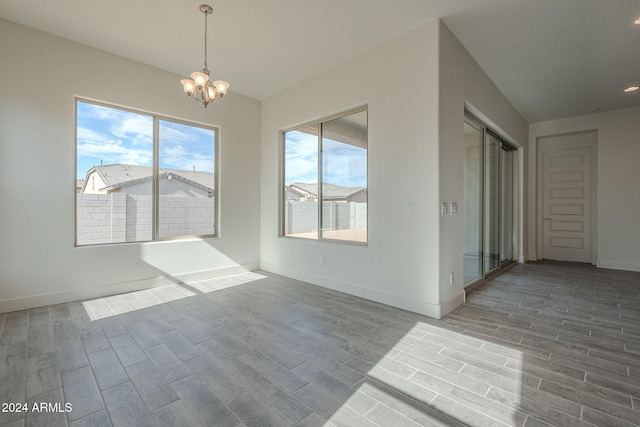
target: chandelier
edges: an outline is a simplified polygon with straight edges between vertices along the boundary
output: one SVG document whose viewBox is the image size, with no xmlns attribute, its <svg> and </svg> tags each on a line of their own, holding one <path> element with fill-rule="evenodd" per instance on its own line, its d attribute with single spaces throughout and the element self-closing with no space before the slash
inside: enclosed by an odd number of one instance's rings
<svg viewBox="0 0 640 427">
<path fill-rule="evenodd" d="M 221 80 L 211 82 L 209 75 L 210 71 L 207 67 L 207 33 L 208 15 L 214 11 L 211 6 L 204 4 L 199 6 L 200 11 L 205 15 L 204 48 L 204 67 L 201 71 L 193 72 L 190 79 L 181 79 L 184 91 L 187 95 L 203 105 L 206 108 L 208 104 L 225 95 L 230 84 L 228 82 Z"/>
</svg>

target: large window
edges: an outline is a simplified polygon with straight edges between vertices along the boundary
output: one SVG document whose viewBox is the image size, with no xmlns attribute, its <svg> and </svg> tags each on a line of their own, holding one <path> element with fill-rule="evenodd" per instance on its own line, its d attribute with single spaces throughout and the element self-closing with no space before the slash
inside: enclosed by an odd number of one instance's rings
<svg viewBox="0 0 640 427">
<path fill-rule="evenodd" d="M 366 243 L 367 239 L 367 163 L 368 141 L 367 109 L 358 109 L 333 118 L 305 125 L 283 132 L 284 156 L 284 193 L 282 211 L 282 235 L 287 236 L 314 239 L 330 239 Z"/>
<path fill-rule="evenodd" d="M 77 246 L 129 242 L 139 242 L 187 236 L 216 236 L 216 162 L 217 132 L 215 128 L 184 122 L 136 111 L 128 110 L 76 99 L 76 194 L 75 241 Z"/>
</svg>

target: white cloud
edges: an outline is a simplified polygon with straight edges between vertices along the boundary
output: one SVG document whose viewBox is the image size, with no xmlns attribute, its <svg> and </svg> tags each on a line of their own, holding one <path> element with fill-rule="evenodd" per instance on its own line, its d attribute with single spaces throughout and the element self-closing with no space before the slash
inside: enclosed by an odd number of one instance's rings
<svg viewBox="0 0 640 427">
<path fill-rule="evenodd" d="M 196 127 L 173 122 L 161 121 L 159 133 L 160 143 L 160 161 L 161 167 L 168 167 L 186 170 L 192 170 L 194 166 L 197 171 L 213 172 L 214 164 L 214 142 L 215 134 L 213 130 Z"/>
<path fill-rule="evenodd" d="M 87 140 L 94 141 L 103 141 L 107 139 L 107 135 L 103 133 L 90 129 L 83 127 L 77 127 L 77 139 L 78 141 L 82 140 L 87 141 Z"/>
<path fill-rule="evenodd" d="M 288 185 L 294 182 L 313 183 L 318 181 L 318 141 L 316 136 L 295 130 L 286 133 L 285 148 L 285 184 Z"/>
<path fill-rule="evenodd" d="M 129 140 L 133 146 L 141 144 L 148 145 L 153 145 L 153 120 L 149 117 L 130 113 L 121 121 L 114 123 L 111 128 L 111 133 L 117 137 Z"/>
<path fill-rule="evenodd" d="M 214 166 L 213 154 L 209 155 L 193 152 L 180 145 L 174 145 L 167 147 L 163 146 L 160 155 L 160 159 L 161 167 L 166 167 L 185 170 L 192 170 L 195 165 L 196 171 L 213 172 Z"/>
<path fill-rule="evenodd" d="M 89 159 L 94 159 L 94 163 L 97 164 L 102 161 L 106 164 L 113 164 L 118 163 L 151 165 L 152 151 L 148 149 L 136 149 L 128 147 L 119 140 L 97 140 L 99 141 L 78 138 L 77 151 L 78 158 L 85 158 L 85 163 L 92 161 Z M 88 134 L 92 133 L 89 130 Z"/>
</svg>

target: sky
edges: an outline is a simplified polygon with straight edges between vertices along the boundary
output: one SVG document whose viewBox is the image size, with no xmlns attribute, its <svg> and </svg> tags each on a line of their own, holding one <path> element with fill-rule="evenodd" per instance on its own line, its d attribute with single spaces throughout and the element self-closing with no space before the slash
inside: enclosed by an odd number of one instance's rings
<svg viewBox="0 0 640 427">
<path fill-rule="evenodd" d="M 346 187 L 367 187 L 366 173 L 367 169 L 367 149 L 324 138 L 322 143 L 323 157 L 323 182 Z M 285 185 L 289 185 L 293 182 L 312 183 L 318 183 L 318 136 L 296 130 L 285 133 Z"/>
<path fill-rule="evenodd" d="M 146 115 L 78 101 L 77 106 L 77 179 L 84 179 L 87 172 L 95 165 L 122 164 L 153 166 L 153 117 Z M 159 164 L 161 168 L 184 169 L 193 170 L 194 165 L 197 171 L 213 172 L 215 131 L 168 121 L 159 120 Z"/>
<path fill-rule="evenodd" d="M 78 101 L 77 105 L 77 179 L 84 179 L 88 171 L 96 165 L 123 164 L 153 166 L 153 116 Z M 161 168 L 182 169 L 213 172 L 215 131 L 168 121 L 159 120 L 159 164 Z M 346 187 L 366 187 L 367 155 L 366 149 L 324 138 L 323 143 L 323 182 Z M 315 135 L 295 130 L 286 133 L 285 150 L 285 185 L 293 182 L 316 183 L 318 179 L 318 141 Z"/>
</svg>

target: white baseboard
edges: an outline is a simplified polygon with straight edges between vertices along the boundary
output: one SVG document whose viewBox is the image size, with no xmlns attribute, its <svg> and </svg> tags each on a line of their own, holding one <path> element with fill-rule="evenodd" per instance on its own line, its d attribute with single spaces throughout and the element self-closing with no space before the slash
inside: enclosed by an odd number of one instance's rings
<svg viewBox="0 0 640 427">
<path fill-rule="evenodd" d="M 452 311 L 457 307 L 465 302 L 466 296 L 464 290 L 462 290 L 461 293 L 444 302 L 440 304 L 441 308 L 441 314 L 439 318 L 443 317 Z"/>
<path fill-rule="evenodd" d="M 299 271 L 293 271 L 262 262 L 260 268 L 265 271 L 302 281 L 319 286 L 395 307 L 438 319 L 445 315 L 456 307 L 464 302 L 464 292 L 443 303 L 435 304 L 408 298 L 401 296 L 381 291 L 363 287 L 359 285 Z"/>
<path fill-rule="evenodd" d="M 640 264 L 634 263 L 626 263 L 611 261 L 598 260 L 596 264 L 598 268 L 611 269 L 629 271 L 640 272 Z"/>
<path fill-rule="evenodd" d="M 59 292 L 29 296 L 6 300 L 0 300 L 0 313 L 4 313 L 69 302 L 97 298 L 124 293 L 133 292 L 146 289 L 191 281 L 201 280 L 226 275 L 237 274 L 258 269 L 258 263 L 249 264 L 195 272 L 171 276 L 162 276 L 128 282 L 83 288 Z"/>
</svg>

